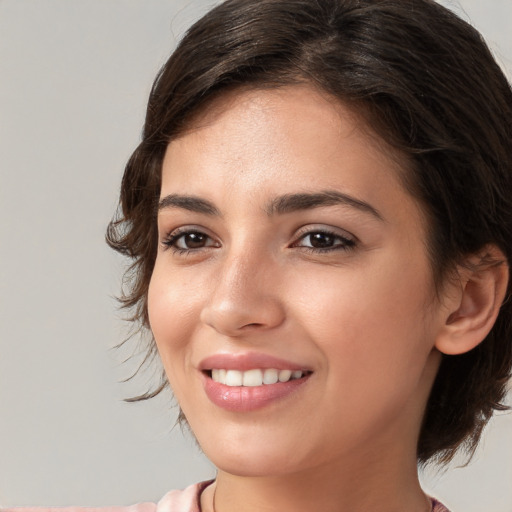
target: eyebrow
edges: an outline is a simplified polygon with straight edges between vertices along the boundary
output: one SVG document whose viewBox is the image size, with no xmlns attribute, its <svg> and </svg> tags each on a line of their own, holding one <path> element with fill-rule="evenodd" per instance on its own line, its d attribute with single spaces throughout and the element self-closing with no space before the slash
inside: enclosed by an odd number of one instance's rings
<svg viewBox="0 0 512 512">
<path fill-rule="evenodd" d="M 204 199 L 194 196 L 171 194 L 162 198 L 159 202 L 158 207 L 158 211 L 161 211 L 165 209 L 175 208 L 184 209 L 192 212 L 214 216 L 220 216 L 220 211 L 210 202 Z"/>
<path fill-rule="evenodd" d="M 379 211 L 369 204 L 361 200 L 340 192 L 327 190 L 317 193 L 305 193 L 287 194 L 276 198 L 271 201 L 266 209 L 268 215 L 290 213 L 295 211 L 311 209 L 325 206 L 342 205 L 348 206 L 369 214 L 382 221 L 385 220 Z"/>
<path fill-rule="evenodd" d="M 280 215 L 297 211 L 317 208 L 325 206 L 342 205 L 349 206 L 365 213 L 370 214 L 379 220 L 383 221 L 384 219 L 377 209 L 365 202 L 349 195 L 338 192 L 329 190 L 315 193 L 301 193 L 287 194 L 273 198 L 264 209 L 268 216 L 272 216 L 276 214 Z M 221 213 L 215 205 L 209 201 L 196 196 L 175 194 L 171 194 L 162 198 L 159 202 L 158 207 L 158 211 L 174 208 L 183 209 L 193 212 L 213 216 L 221 216 Z"/>
</svg>

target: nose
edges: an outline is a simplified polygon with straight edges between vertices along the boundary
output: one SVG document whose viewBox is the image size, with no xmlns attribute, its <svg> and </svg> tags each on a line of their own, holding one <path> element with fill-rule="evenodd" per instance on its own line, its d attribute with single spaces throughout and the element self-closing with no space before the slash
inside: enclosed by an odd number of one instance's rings
<svg viewBox="0 0 512 512">
<path fill-rule="evenodd" d="M 284 306 L 280 298 L 280 288 L 276 274 L 276 263 L 265 262 L 253 251 L 248 251 L 243 254 L 226 259 L 221 263 L 214 281 L 211 285 L 211 292 L 201 312 L 201 321 L 225 336 L 236 337 L 275 328 L 282 324 L 285 318 Z"/>
</svg>

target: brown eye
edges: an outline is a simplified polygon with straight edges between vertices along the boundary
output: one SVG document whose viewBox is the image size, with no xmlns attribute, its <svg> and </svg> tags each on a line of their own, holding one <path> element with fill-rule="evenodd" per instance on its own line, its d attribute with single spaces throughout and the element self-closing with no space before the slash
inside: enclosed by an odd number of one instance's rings
<svg viewBox="0 0 512 512">
<path fill-rule="evenodd" d="M 346 250 L 356 246 L 356 240 L 343 236 L 339 234 L 327 231 L 311 231 L 300 237 L 300 239 L 292 246 L 318 252 L 327 252 L 337 250 Z"/>
<path fill-rule="evenodd" d="M 333 236 L 327 233 L 323 233 L 319 232 L 320 233 L 314 233 L 307 235 L 306 239 L 309 239 L 309 245 L 314 248 L 318 248 L 320 249 L 333 247 L 336 241 L 336 237 Z"/>
<path fill-rule="evenodd" d="M 182 231 L 171 235 L 163 242 L 163 245 L 176 251 L 188 251 L 199 250 L 210 247 L 219 247 L 219 244 L 206 234 L 198 231 Z"/>
<path fill-rule="evenodd" d="M 176 246 L 183 249 L 196 249 L 200 248 L 205 247 L 209 237 L 202 233 L 194 232 L 184 234 L 176 240 Z"/>
</svg>

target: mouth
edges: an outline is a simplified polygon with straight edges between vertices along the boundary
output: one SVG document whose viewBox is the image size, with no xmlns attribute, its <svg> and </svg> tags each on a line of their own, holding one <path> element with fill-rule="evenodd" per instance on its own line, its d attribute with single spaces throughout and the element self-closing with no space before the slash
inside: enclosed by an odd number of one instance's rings
<svg viewBox="0 0 512 512">
<path fill-rule="evenodd" d="M 227 411 L 237 413 L 246 413 L 262 409 L 272 405 L 276 407 L 284 401 L 288 402 L 301 395 L 301 390 L 306 389 L 313 371 L 298 364 L 273 357 L 268 355 L 251 353 L 235 354 L 220 353 L 209 357 L 202 361 L 199 366 L 206 395 L 210 401 L 216 406 Z"/>
<path fill-rule="evenodd" d="M 197 367 L 201 373 L 204 389 L 207 397 L 214 405 L 229 412 L 244 413 L 261 409 L 273 405 L 277 407 L 280 402 L 292 400 L 300 395 L 302 390 L 307 388 L 313 374 L 312 368 L 300 363 L 284 360 L 265 353 L 245 352 L 238 353 L 218 352 L 202 360 Z"/>
<path fill-rule="evenodd" d="M 243 370 L 216 368 L 215 369 L 207 370 L 204 373 L 215 382 L 230 387 L 254 387 L 274 385 L 280 383 L 286 383 L 294 380 L 298 380 L 304 378 L 313 372 L 302 370 L 267 368 Z"/>
</svg>

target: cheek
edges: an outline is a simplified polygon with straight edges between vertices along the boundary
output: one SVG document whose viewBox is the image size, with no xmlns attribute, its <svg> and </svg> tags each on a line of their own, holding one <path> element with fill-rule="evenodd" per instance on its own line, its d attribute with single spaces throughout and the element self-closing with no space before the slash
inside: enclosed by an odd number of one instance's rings
<svg viewBox="0 0 512 512">
<path fill-rule="evenodd" d="M 197 318 L 199 305 L 201 298 L 201 290 L 179 273 L 168 272 L 157 260 L 148 291 L 148 309 L 150 326 L 166 371 L 172 363 L 176 364 L 180 360 L 175 355 L 186 349 L 187 345 L 193 332 L 197 325 Z"/>
<path fill-rule="evenodd" d="M 189 279 L 180 272 L 169 272 L 168 267 L 157 260 L 148 291 L 148 309 L 150 326 L 165 371 L 174 396 L 181 406 L 187 403 L 186 396 L 194 391 L 189 384 L 191 380 L 190 343 L 198 326 L 199 306 L 201 299 L 201 290 Z"/>
<path fill-rule="evenodd" d="M 324 354 L 327 364 L 333 368 L 342 368 L 342 373 L 373 382 L 388 375 L 419 373 L 433 344 L 434 338 L 427 320 L 428 310 L 427 305 L 430 292 L 430 275 L 427 263 L 419 265 L 415 262 L 409 265 L 402 260 L 399 265 L 390 261 L 378 267 L 368 267 L 341 269 L 313 282 L 303 282 L 301 287 L 289 295 L 308 298 L 297 303 L 297 308 L 303 312 L 299 315 L 310 334 Z"/>
</svg>

